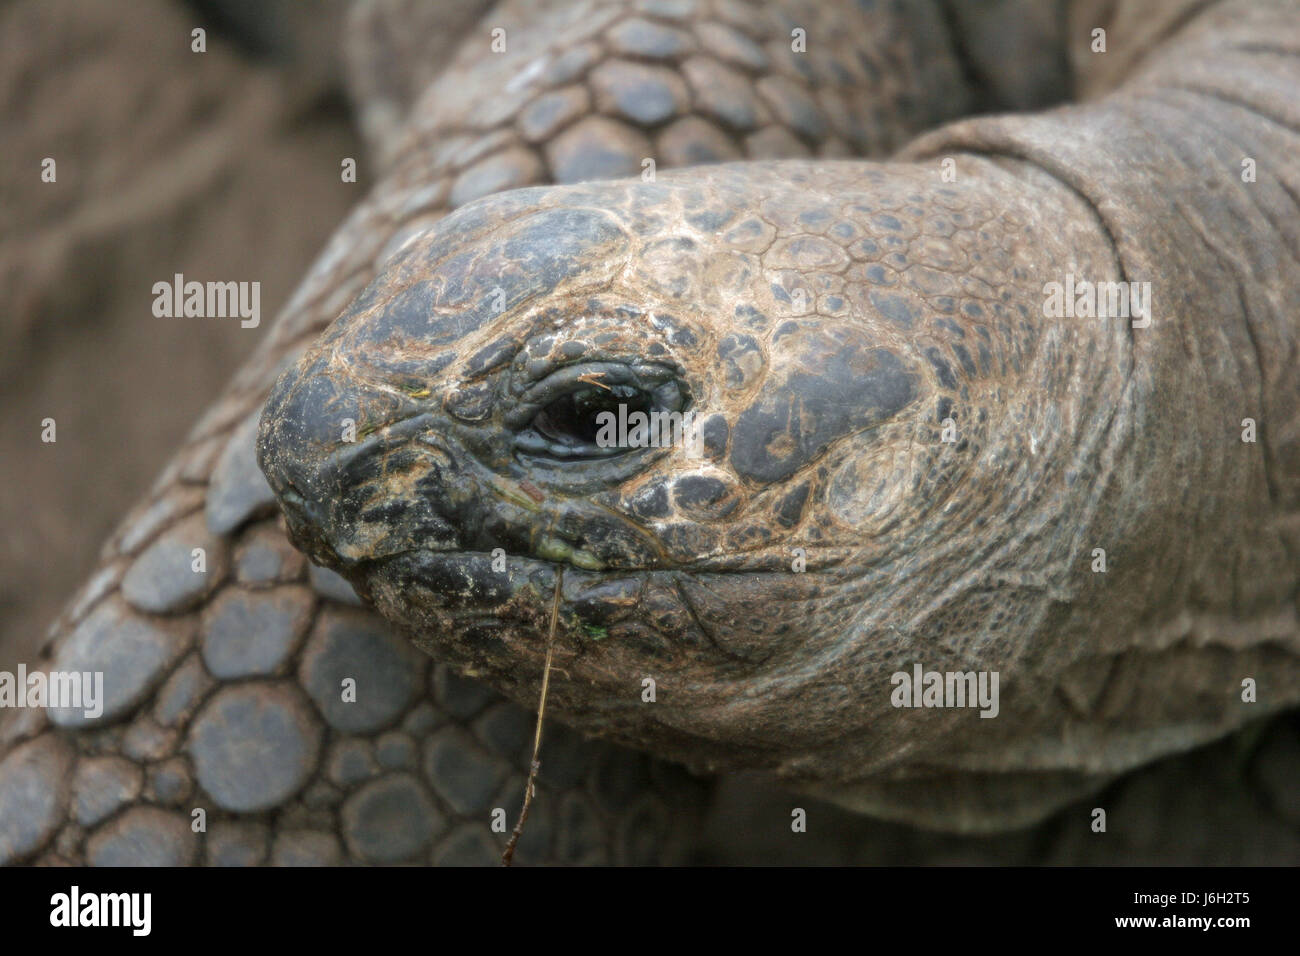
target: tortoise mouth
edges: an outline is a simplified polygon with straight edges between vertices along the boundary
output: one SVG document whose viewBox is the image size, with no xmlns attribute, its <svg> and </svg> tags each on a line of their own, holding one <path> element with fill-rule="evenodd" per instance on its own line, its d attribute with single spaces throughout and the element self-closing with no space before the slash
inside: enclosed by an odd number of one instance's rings
<svg viewBox="0 0 1300 956">
<path fill-rule="evenodd" d="M 748 673 L 792 648 L 760 641 L 751 646 L 751 631 L 760 626 L 755 620 L 740 628 L 729 627 L 739 608 L 724 594 L 691 579 L 690 573 L 672 569 L 644 569 L 595 572 L 540 558 L 514 556 L 502 567 L 492 555 L 478 552 L 448 553 L 418 549 L 352 567 L 349 577 L 360 595 L 385 617 L 434 654 L 446 653 L 478 668 L 488 665 L 506 682 L 517 679 L 517 667 L 524 660 L 538 660 L 546 645 L 550 612 L 559 587 L 559 637 L 570 665 L 580 668 L 587 654 L 604 663 L 585 676 L 603 679 L 650 659 L 675 668 L 708 660 L 732 673 Z M 582 681 L 577 669 L 569 677 Z"/>
<path fill-rule="evenodd" d="M 543 607 L 562 573 L 565 607 L 587 604 L 595 591 L 607 595 L 621 593 L 630 598 L 639 593 L 644 577 L 655 572 L 650 569 L 620 569 L 616 572 L 594 571 L 562 561 L 524 555 L 507 557 L 487 552 L 447 552 L 424 549 L 415 549 L 372 561 L 358 562 L 346 571 L 349 578 L 372 597 L 381 586 L 391 588 L 409 599 L 416 590 L 421 591 L 424 605 L 473 617 L 494 616 L 525 592 L 540 596 Z"/>
</svg>

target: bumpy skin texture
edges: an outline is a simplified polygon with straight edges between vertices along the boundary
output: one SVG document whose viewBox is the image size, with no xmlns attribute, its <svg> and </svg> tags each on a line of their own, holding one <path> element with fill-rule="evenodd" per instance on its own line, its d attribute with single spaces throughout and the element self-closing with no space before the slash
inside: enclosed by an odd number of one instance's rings
<svg viewBox="0 0 1300 956">
<path fill-rule="evenodd" d="M 409 237 L 481 194 L 529 183 L 635 173 L 649 154 L 661 164 L 889 149 L 965 107 L 964 81 L 935 7 L 921 5 L 914 39 L 898 11 L 861 14 L 802 2 L 756 8 L 725 0 L 705 7 L 682 2 L 524 3 L 503 5 L 455 46 L 458 56 L 415 104 L 400 132 L 384 125 L 384 109 L 371 124 L 385 136 L 385 177 L 334 237 L 254 357 L 196 429 L 149 495 L 106 546 L 101 566 L 55 625 L 37 668 L 104 671 L 109 706 L 100 721 L 22 709 L 0 714 L 0 862 L 147 863 L 491 862 L 506 838 L 488 829 L 494 807 L 514 818 L 527 760 L 528 714 L 411 651 L 358 602 L 344 581 L 307 565 L 289 546 L 253 454 L 254 425 L 270 384 Z M 683 859 L 700 809 L 703 786 L 675 769 L 553 728 L 520 862 L 671 862 Z M 790 18 L 835 39 L 821 74 L 807 75 L 787 50 Z M 404 67 L 371 98 L 401 104 L 425 67 Z M 357 23 L 381 21 L 410 14 L 400 3 L 358 12 Z M 508 53 L 490 55 L 491 27 L 507 29 Z M 340 681 L 357 680 L 356 704 L 340 704 Z M 359 66 L 376 78 L 388 52 L 381 50 Z M 205 549 L 206 571 L 192 571 L 192 549 Z M 206 832 L 192 831 L 195 809 L 206 811 Z M 419 53 L 448 47 L 432 40 Z"/>
<path fill-rule="evenodd" d="M 520 788 L 527 715 L 407 652 L 335 579 L 307 569 L 290 548 L 252 457 L 253 426 L 272 381 L 384 266 L 392 253 L 447 212 L 487 192 L 536 183 L 639 173 L 643 155 L 666 165 L 710 160 L 887 152 L 919 131 L 976 106 L 976 89 L 1002 89 L 1008 106 L 1039 106 L 1013 58 L 998 84 L 996 46 L 955 47 L 937 5 L 923 3 L 865 13 L 829 4 L 763 4 L 763 13 L 735 1 L 644 0 L 638 3 L 574 5 L 530 4 L 492 14 L 421 101 L 388 156 L 388 175 L 333 240 L 260 351 L 194 433 L 150 495 L 105 550 L 104 563 L 55 628 L 44 664 L 100 666 L 109 673 L 113 719 L 88 730 L 26 710 L 0 717 L 0 861 L 101 862 L 486 861 L 505 838 L 487 831 L 486 792 L 500 793 L 511 813 Z M 552 724 L 543 758 L 541 821 L 532 860 L 679 860 L 690 838 L 699 792 L 659 764 L 562 735 Z M 1282 783 L 1296 754 L 1272 735 L 1239 778 L 1246 803 L 1260 793 L 1286 826 L 1265 835 L 1281 847 L 1298 822 Z M 863 847 L 889 848 L 907 861 L 982 853 L 977 844 L 869 828 Z M 1025 838 L 1022 861 L 1108 859 L 1098 843 L 1081 845 L 1062 822 L 1053 841 Z M 788 55 L 790 21 L 834 45 L 805 62 Z M 358 677 L 357 714 L 333 704 L 340 675 Z M 726 808 L 713 825 L 745 849 L 752 840 Z M 487 26 L 508 28 L 509 53 L 485 56 Z M 189 809 L 208 809 L 207 834 L 188 833 Z M 1190 776 L 1185 765 L 1156 780 L 1171 794 Z M 207 549 L 208 573 L 188 574 L 191 548 Z M 773 828 L 789 835 L 787 802 Z M 992 182 L 1006 174 L 991 163 L 981 167 Z M 1180 833 L 1205 826 L 1193 818 Z M 1017 29 L 1035 17 L 1010 18 Z"/>
<path fill-rule="evenodd" d="M 1294 263 L 1296 68 L 1285 42 L 1300 43 L 1300 16 L 1284 3 L 1165 7 L 1166 34 L 1099 100 L 1037 116 L 968 120 L 913 143 L 901 164 L 813 161 L 710 166 L 638 181 L 515 191 L 470 204 L 406 246 L 272 391 L 259 436 L 261 463 L 287 511 L 295 544 L 337 571 L 423 648 L 522 701 L 536 692 L 557 568 L 566 567 L 552 708 L 573 724 L 707 771 L 757 769 L 855 810 L 965 832 L 1024 826 L 1153 758 L 1206 743 L 1300 701 L 1296 518 L 1300 500 L 1300 399 L 1285 372 L 1300 343 Z M 943 672 L 998 672 L 1001 710 L 987 723 L 970 710 L 898 708 L 890 677 L 917 664 Z M 701 419 L 703 457 L 674 446 L 600 450 L 595 410 L 622 402 Z M 1152 313 L 1144 322 L 1046 315 L 1047 282 L 1150 283 Z M 1271 169 L 1271 187 L 1242 178 L 1243 155 Z M 1259 444 L 1241 441 L 1242 418 L 1268 422 Z M 1245 678 L 1267 684 L 1266 700 L 1242 700 Z M 664 699 L 645 707 L 638 691 L 649 675 Z M 956 178 L 945 185 L 939 162 L 956 153 Z"/>
</svg>

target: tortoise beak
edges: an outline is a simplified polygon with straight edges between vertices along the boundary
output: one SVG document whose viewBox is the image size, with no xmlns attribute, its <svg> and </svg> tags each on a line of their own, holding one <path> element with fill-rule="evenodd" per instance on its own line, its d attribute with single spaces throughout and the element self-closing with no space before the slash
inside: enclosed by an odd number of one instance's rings
<svg viewBox="0 0 1300 956">
<path fill-rule="evenodd" d="M 333 364 L 326 366 L 311 354 L 281 375 L 265 405 L 259 427 L 257 450 L 259 465 L 281 505 L 293 543 L 319 564 L 339 568 L 365 555 L 346 545 L 355 537 L 358 510 L 353 499 L 386 445 L 402 440 L 412 427 L 404 424 L 419 409 L 388 391 L 375 388 Z M 396 419 L 400 426 L 377 432 L 357 437 L 357 429 Z"/>
</svg>

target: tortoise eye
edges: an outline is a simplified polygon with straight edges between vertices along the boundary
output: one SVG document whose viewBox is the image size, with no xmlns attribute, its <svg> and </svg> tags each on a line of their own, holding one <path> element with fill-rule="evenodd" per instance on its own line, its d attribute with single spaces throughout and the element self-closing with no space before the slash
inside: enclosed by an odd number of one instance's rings
<svg viewBox="0 0 1300 956">
<path fill-rule="evenodd" d="M 614 458 L 635 452 L 665 447 L 664 442 L 650 440 L 656 427 L 672 426 L 690 404 L 689 393 L 673 369 L 648 363 L 635 365 L 603 362 L 564 367 L 531 387 L 514 409 L 506 411 L 505 424 L 514 434 L 514 449 L 517 453 L 564 462 Z"/>
<path fill-rule="evenodd" d="M 614 454 L 618 448 L 599 448 L 597 440 L 605 414 L 613 415 L 616 421 L 621 413 L 624 417 L 634 412 L 648 412 L 654 409 L 654 399 L 651 394 L 631 386 L 618 385 L 604 388 L 586 387 L 562 395 L 541 409 L 532 420 L 533 429 L 548 440 L 573 450 L 589 454 Z"/>
</svg>

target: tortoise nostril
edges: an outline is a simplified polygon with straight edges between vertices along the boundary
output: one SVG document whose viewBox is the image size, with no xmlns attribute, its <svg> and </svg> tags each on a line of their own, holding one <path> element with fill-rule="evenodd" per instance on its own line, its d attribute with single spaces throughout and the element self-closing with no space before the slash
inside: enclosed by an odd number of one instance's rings
<svg viewBox="0 0 1300 956">
<path fill-rule="evenodd" d="M 299 529 L 319 533 L 325 528 L 328 517 L 327 508 L 322 504 L 306 496 L 291 480 L 287 480 L 279 495 L 282 508 L 289 523 Z"/>
<path fill-rule="evenodd" d="M 296 547 L 310 557 L 315 564 L 329 567 L 333 565 L 338 557 L 328 542 L 326 531 L 326 515 L 322 506 L 306 497 L 293 487 L 287 485 L 282 487 L 278 497 L 289 537 Z"/>
</svg>

